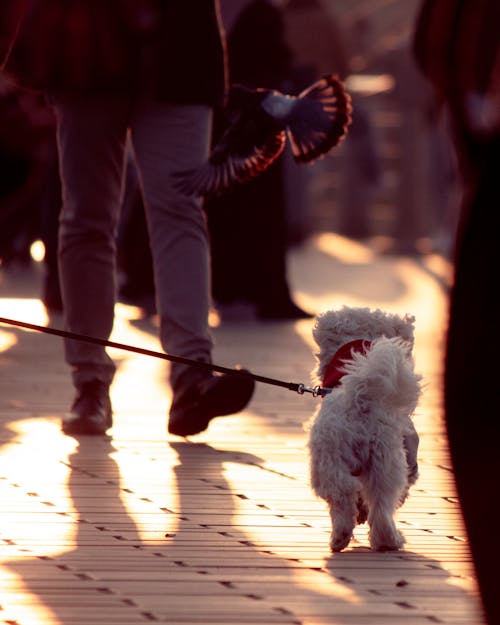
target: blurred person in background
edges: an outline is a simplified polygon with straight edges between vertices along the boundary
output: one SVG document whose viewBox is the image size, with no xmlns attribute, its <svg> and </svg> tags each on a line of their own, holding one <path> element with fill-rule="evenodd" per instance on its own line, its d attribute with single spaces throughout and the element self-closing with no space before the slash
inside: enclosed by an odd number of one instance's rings
<svg viewBox="0 0 500 625">
<path fill-rule="evenodd" d="M 370 34 L 370 26 L 367 20 L 358 20 L 347 33 L 343 24 L 322 0 L 282 0 L 286 42 L 293 54 L 293 74 L 296 87 L 300 89 L 328 73 L 335 73 L 344 81 L 352 72 L 365 70 L 367 63 L 365 44 Z M 380 166 L 376 138 L 370 115 L 361 95 L 350 89 L 353 104 L 352 121 L 349 132 L 338 153 L 335 165 L 339 173 L 340 184 L 338 191 L 338 228 L 341 233 L 352 238 L 363 239 L 371 235 L 370 212 L 370 200 L 380 179 Z M 311 195 L 312 175 L 324 168 L 325 163 L 316 163 L 310 171 L 299 170 L 294 163 L 289 163 L 290 172 L 288 178 L 290 189 L 289 198 L 301 197 L 307 213 Z M 301 181 L 304 188 L 297 195 L 297 180 Z"/>
<path fill-rule="evenodd" d="M 167 0 L 129 0 L 79 3 L 66 0 L 38 0 L 28 3 L 3 0 L 0 10 L 0 56 L 3 70 L 22 86 L 46 92 L 55 110 L 62 189 L 62 207 L 59 230 L 59 265 L 66 329 L 107 340 L 112 330 L 116 295 L 116 237 L 125 171 L 127 137 L 132 144 L 146 210 L 154 267 L 161 343 L 166 352 L 210 364 L 213 344 L 208 324 L 210 289 L 208 238 L 200 199 L 175 191 L 171 174 L 199 166 L 208 156 L 213 107 L 223 105 L 226 88 L 225 49 L 216 0 L 171 2 Z M 243 410 L 253 394 L 254 381 L 246 374 L 214 375 L 206 369 L 173 363 L 169 372 L 173 395 L 168 424 L 169 432 L 183 436 L 204 431 L 213 417 Z M 109 391 L 116 367 L 102 346 L 65 339 L 65 353 L 77 395 L 62 429 L 69 434 L 104 434 L 113 423 Z"/>
<path fill-rule="evenodd" d="M 438 102 L 449 113 L 464 189 L 456 244 L 454 285 L 451 296 L 445 372 L 445 410 L 448 435 L 456 482 L 487 620 L 490 625 L 500 624 L 500 604 L 497 587 L 497 570 L 500 559 L 500 544 L 495 535 L 498 484 L 500 473 L 497 456 L 500 431 L 498 415 L 498 390 L 500 342 L 498 328 L 500 309 L 496 287 L 498 276 L 497 238 L 500 203 L 499 167 L 500 157 L 500 5 L 497 0 L 425 0 L 422 5 L 414 40 L 416 58 L 421 69 L 432 85 Z"/>
<path fill-rule="evenodd" d="M 287 276 L 287 220 L 285 198 L 283 160 L 281 156 L 270 168 L 258 177 L 219 196 L 208 198 L 205 203 L 210 235 L 214 301 L 222 319 L 256 315 L 258 319 L 282 321 L 308 318 L 313 316 L 297 305 L 293 298 Z M 223 22 L 227 30 L 229 73 L 231 83 L 239 83 L 252 88 L 262 87 L 286 90 L 290 88 L 292 56 L 284 40 L 283 19 L 280 9 L 270 0 L 222 0 L 221 5 Z M 222 111 L 215 121 L 215 138 L 224 131 L 227 122 Z"/>
<path fill-rule="evenodd" d="M 32 243 L 45 235 L 45 222 L 43 212 L 43 200 L 47 184 L 47 176 L 55 152 L 54 129 L 54 118 L 51 111 L 39 94 L 19 90 L 4 76 L 0 75 L 0 262 L 5 267 L 20 266 L 25 267 L 30 265 L 32 261 L 30 250 Z"/>
<path fill-rule="evenodd" d="M 327 74 L 336 73 L 343 81 L 349 73 L 349 61 L 346 49 L 345 36 L 339 23 L 320 0 L 280 0 L 283 10 L 284 35 L 286 43 L 292 53 L 294 81 L 297 88 L 304 88 L 319 78 Z"/>
</svg>

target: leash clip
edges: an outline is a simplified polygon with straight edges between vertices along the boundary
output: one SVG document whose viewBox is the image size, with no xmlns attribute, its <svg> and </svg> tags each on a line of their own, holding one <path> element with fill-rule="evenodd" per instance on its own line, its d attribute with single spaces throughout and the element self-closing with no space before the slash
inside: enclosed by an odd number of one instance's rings
<svg viewBox="0 0 500 625">
<path fill-rule="evenodd" d="M 297 388 L 297 393 L 301 395 L 305 393 L 311 393 L 315 397 L 319 396 L 323 397 L 331 392 L 331 389 L 321 387 L 321 386 L 310 387 L 306 386 L 302 383 L 300 383 Z"/>
</svg>

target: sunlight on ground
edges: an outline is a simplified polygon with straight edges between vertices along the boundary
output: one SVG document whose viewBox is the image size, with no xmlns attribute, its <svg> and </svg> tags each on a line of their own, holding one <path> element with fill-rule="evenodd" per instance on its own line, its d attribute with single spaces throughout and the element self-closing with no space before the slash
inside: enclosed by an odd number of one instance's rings
<svg viewBox="0 0 500 625">
<path fill-rule="evenodd" d="M 73 530 L 69 521 L 61 535 L 61 517 L 55 525 L 51 523 L 40 523 L 39 514 L 61 510 L 68 512 L 75 512 L 68 504 L 69 494 L 66 484 L 69 473 L 68 458 L 78 444 L 74 439 L 64 436 L 60 432 L 58 424 L 48 420 L 29 419 L 8 424 L 7 428 L 13 430 L 14 436 L 12 441 L 0 449 L 0 475 L 15 475 L 16 483 L 22 484 L 22 487 L 7 488 L 3 502 L 9 501 L 8 509 L 16 509 L 15 501 L 18 501 L 21 510 L 25 508 L 26 493 L 31 497 L 36 511 L 31 515 L 23 515 L 21 524 L 20 518 L 6 513 L 5 508 L 0 520 L 0 532 L 4 535 L 16 534 L 19 544 L 36 536 L 44 547 L 37 552 L 37 556 L 54 555 L 60 551 L 50 543 L 72 538 Z M 55 456 L 59 461 L 54 462 Z"/>
<path fill-rule="evenodd" d="M 26 588 L 26 584 L 19 577 L 0 567 L 0 598 L 2 601 L 2 623 L 9 625 L 40 625 L 44 624 L 57 625 L 64 625 L 36 594 L 30 593 Z M 14 596 L 18 596 L 17 600 L 11 601 Z M 18 599 L 23 595 L 23 599 Z"/>
<path fill-rule="evenodd" d="M 313 239 L 315 247 L 320 251 L 340 260 L 342 263 L 359 264 L 363 264 L 373 262 L 375 258 L 374 252 L 366 246 L 351 239 L 342 236 L 332 232 L 327 232 L 318 235 Z"/>
<path fill-rule="evenodd" d="M 73 516 L 77 511 L 72 507 L 67 485 L 69 470 L 67 464 L 69 456 L 77 445 L 76 440 L 60 435 L 59 426 L 49 420 L 29 419 L 6 424 L 6 428 L 12 431 L 14 438 L 10 443 L 2 447 L 0 453 L 0 476 L 15 476 L 15 483 L 5 477 L 0 480 L 0 498 L 2 502 L 2 514 L 0 518 L 0 536 L 13 538 L 3 552 L 7 557 L 2 557 L 3 563 L 0 567 L 0 602 L 3 608 L 1 617 L 5 623 L 59 623 L 58 619 L 29 588 L 22 575 L 15 574 L 16 566 L 21 567 L 31 560 L 38 561 L 60 555 L 70 551 L 77 531 Z M 18 599 L 13 602 L 11 597 L 24 595 L 22 603 Z M 30 499 L 29 510 L 26 506 L 27 495 Z M 8 617 L 12 609 L 12 621 Z"/>
<path fill-rule="evenodd" d="M 146 452 L 141 454 L 134 454 L 126 449 L 119 449 L 109 457 L 117 464 L 120 475 L 120 499 L 124 509 L 124 514 L 131 520 L 136 536 L 127 539 L 136 540 L 142 544 L 165 546 L 165 533 L 175 534 L 178 526 L 178 516 L 167 512 L 163 515 L 158 514 L 159 507 L 169 511 L 179 510 L 179 494 L 173 467 L 177 462 L 174 457 L 168 458 L 166 462 L 158 459 L 159 452 L 155 448 L 155 460 Z M 149 514 L 158 524 L 144 522 Z M 155 502 L 146 495 L 154 493 Z"/>
<path fill-rule="evenodd" d="M 292 582 L 297 588 L 297 592 L 300 593 L 300 587 L 309 590 L 314 590 L 315 596 L 309 599 L 311 605 L 315 605 L 322 594 L 324 597 L 332 600 L 355 605 L 362 605 L 366 600 L 358 594 L 355 587 L 346 581 L 337 580 L 333 575 L 323 580 L 323 584 L 318 584 L 317 575 L 313 580 L 310 571 L 308 571 L 298 569 L 293 571 L 293 577 Z"/>
<path fill-rule="evenodd" d="M 164 438 L 166 433 L 166 419 L 171 393 L 168 383 L 169 362 L 165 360 L 116 349 L 112 349 L 108 351 L 118 365 L 111 391 L 112 400 L 115 412 L 120 415 L 120 419 L 115 421 L 113 436 L 117 439 L 132 439 L 136 440 Z M 115 323 L 111 340 L 162 353 L 158 337 L 158 330 L 153 321 L 134 319 L 131 307 L 117 305 L 115 313 Z M 158 420 L 158 412 L 164 416 Z"/>
<path fill-rule="evenodd" d="M 0 317 L 41 325 L 47 325 L 47 315 L 44 307 L 40 300 L 27 298 L 0 298 Z M 7 324 L 0 324 L 0 353 L 5 352 L 12 348 L 17 344 L 18 340 L 12 330 L 20 330 Z"/>
<path fill-rule="evenodd" d="M 0 298 L 0 317 L 26 322 L 39 325 L 46 325 L 48 320 L 45 308 L 41 300 L 33 298 Z M 1 325 L 1 329 L 6 329 L 8 325 Z"/>
<path fill-rule="evenodd" d="M 0 352 L 7 351 L 12 348 L 17 344 L 17 339 L 13 334 L 4 331 L 0 328 Z M 1 326 L 2 328 L 6 326 Z"/>
<path fill-rule="evenodd" d="M 134 494 L 144 490 L 144 482 L 160 493 L 164 493 L 163 504 L 168 509 L 178 509 L 178 494 L 172 467 L 177 462 L 175 457 L 170 458 L 168 454 L 165 462 L 155 442 L 166 440 L 167 415 L 171 394 L 168 382 L 169 362 L 162 359 L 117 349 L 110 349 L 109 353 L 115 359 L 117 369 L 111 391 L 111 397 L 116 418 L 112 431 L 113 440 L 117 442 L 117 449 L 109 456 L 117 465 L 120 472 L 121 502 L 127 515 L 134 523 L 139 541 L 164 543 L 164 532 L 175 533 L 177 520 L 174 515 L 161 517 L 161 528 L 150 528 L 141 521 L 145 514 L 158 511 L 158 506 Z M 141 319 L 135 308 L 117 303 L 115 310 L 115 322 L 111 340 L 161 353 L 162 349 L 158 337 L 158 327 L 155 319 Z M 119 443 L 131 440 L 137 443 L 144 440 L 144 453 L 133 454 Z M 155 459 L 160 454 L 161 460 L 152 461 L 147 451 L 148 444 L 155 447 Z M 160 443 L 161 448 L 168 449 L 166 443 Z"/>
<path fill-rule="evenodd" d="M 298 295 L 305 307 L 321 312 L 340 307 L 344 305 L 376 308 L 380 307 L 393 313 L 414 315 L 416 319 L 415 328 L 417 351 L 417 365 L 421 370 L 434 372 L 442 366 L 435 361 L 435 344 L 442 345 L 447 321 L 447 296 L 435 281 L 424 279 L 424 269 L 420 268 L 413 260 L 403 257 L 390 260 L 391 273 L 389 286 L 380 285 L 380 292 L 365 273 L 363 265 L 369 265 L 374 259 L 373 252 L 367 247 L 338 235 L 327 233 L 314 238 L 313 243 L 316 250 L 331 257 L 338 264 L 333 266 L 333 274 L 325 277 L 324 287 L 320 293 L 311 293 L 306 286 L 307 275 L 302 275 L 297 283 Z M 354 275 L 352 281 L 353 289 L 349 291 L 349 283 L 344 279 L 339 280 L 343 285 L 343 290 L 339 291 L 335 272 L 352 271 L 357 265 L 361 266 L 358 273 Z M 296 331 L 307 344 L 316 347 L 311 336 L 309 324 L 296 323 Z M 391 289 L 391 298 L 387 297 L 386 289 Z M 309 270 L 315 271 L 314 262 Z"/>
<path fill-rule="evenodd" d="M 438 254 L 428 254 L 423 259 L 423 265 L 436 275 L 441 277 L 445 285 L 449 288 L 452 286 L 454 277 L 454 269 L 453 265 L 449 260 Z"/>
<path fill-rule="evenodd" d="M 290 585 L 296 588 L 296 592 L 300 594 L 301 590 L 313 589 L 317 598 L 322 595 L 332 600 L 338 600 L 352 604 L 361 604 L 363 600 L 352 586 L 337 580 L 333 577 L 319 578 L 316 572 L 292 567 L 288 571 Z M 282 496 L 278 482 L 275 490 L 269 489 L 269 483 L 262 489 L 257 468 L 248 464 L 240 464 L 236 465 L 231 463 L 224 475 L 233 493 L 238 493 L 244 483 L 246 496 L 251 500 L 262 501 L 271 496 L 275 503 L 266 502 L 272 520 L 273 507 L 279 508 L 284 503 L 280 501 Z M 244 500 L 234 496 L 231 523 L 236 527 L 247 525 L 244 538 L 256 546 L 257 552 L 261 551 L 264 559 L 269 544 L 272 521 L 263 525 L 261 519 L 253 525 L 249 517 L 249 510 Z M 272 554 L 281 559 L 293 561 L 297 558 L 297 544 L 303 541 L 302 531 L 293 518 L 289 521 L 282 515 L 282 520 L 272 548 Z M 294 493 L 298 500 L 297 506 L 303 505 L 304 501 L 310 501 L 310 508 L 324 507 L 324 503 L 315 499 L 305 481 L 300 491 L 297 484 L 294 485 Z M 324 549 L 328 553 L 328 533 L 320 532 L 320 536 L 324 541 Z M 307 560 L 308 556 L 304 554 L 303 558 Z M 256 517 L 263 513 L 259 512 Z"/>
</svg>

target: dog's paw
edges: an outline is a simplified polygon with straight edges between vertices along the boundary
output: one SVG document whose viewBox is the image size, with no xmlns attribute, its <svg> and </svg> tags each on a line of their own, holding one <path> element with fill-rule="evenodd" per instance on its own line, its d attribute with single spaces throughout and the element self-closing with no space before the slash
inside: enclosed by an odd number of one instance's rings
<svg viewBox="0 0 500 625">
<path fill-rule="evenodd" d="M 371 545 L 372 549 L 380 552 L 391 551 L 395 551 L 399 550 L 404 546 L 405 540 L 403 536 L 398 530 L 392 532 L 390 536 L 386 536 L 381 540 L 371 540 Z"/>
<path fill-rule="evenodd" d="M 340 532 L 334 532 L 331 537 L 330 546 L 332 552 L 339 552 L 346 548 L 350 542 L 352 537 L 352 532 L 346 531 L 342 531 Z"/>
</svg>

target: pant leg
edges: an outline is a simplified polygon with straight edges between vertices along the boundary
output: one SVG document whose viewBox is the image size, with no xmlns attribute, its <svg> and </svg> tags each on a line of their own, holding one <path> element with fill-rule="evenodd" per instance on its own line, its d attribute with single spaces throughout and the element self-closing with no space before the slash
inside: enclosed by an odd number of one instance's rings
<svg viewBox="0 0 500 625">
<path fill-rule="evenodd" d="M 200 199 L 179 193 L 172 185 L 172 173 L 190 169 L 202 163 L 208 156 L 212 117 L 211 110 L 204 106 L 179 106 L 145 100 L 136 104 L 131 123 L 131 136 L 143 188 L 154 266 L 158 310 L 160 318 L 160 339 L 165 352 L 203 361 L 211 361 L 212 339 L 208 324 L 210 300 L 210 280 L 208 240 L 206 222 Z M 186 366 L 173 364 L 171 368 L 171 382 L 173 386 L 180 375 L 186 370 Z"/>
<path fill-rule="evenodd" d="M 62 183 L 62 208 L 59 231 L 59 260 L 62 296 L 67 330 L 106 339 L 110 336 L 113 324 L 116 284 L 116 234 L 124 168 L 124 160 L 129 104 L 120 99 L 69 96 L 53 97 L 57 121 L 59 157 Z M 65 358 L 72 369 L 75 386 L 91 379 L 98 379 L 110 384 L 116 368 L 103 347 L 77 341 L 65 340 Z"/>
</svg>

